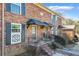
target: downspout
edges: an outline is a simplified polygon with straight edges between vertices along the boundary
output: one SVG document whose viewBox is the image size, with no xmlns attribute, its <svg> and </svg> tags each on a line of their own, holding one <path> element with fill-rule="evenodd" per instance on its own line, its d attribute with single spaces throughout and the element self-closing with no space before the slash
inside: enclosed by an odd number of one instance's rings
<svg viewBox="0 0 79 59">
<path fill-rule="evenodd" d="M 2 3 L 2 56 L 4 56 L 4 3 Z"/>
</svg>

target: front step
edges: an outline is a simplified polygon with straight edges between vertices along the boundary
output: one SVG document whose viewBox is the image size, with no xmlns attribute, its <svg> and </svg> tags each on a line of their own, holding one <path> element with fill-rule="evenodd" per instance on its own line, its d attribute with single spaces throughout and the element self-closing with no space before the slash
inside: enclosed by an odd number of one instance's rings
<svg viewBox="0 0 79 59">
<path fill-rule="evenodd" d="M 43 50 L 43 51 L 47 53 L 47 55 L 52 56 L 54 52 L 55 51 L 51 51 L 53 50 L 47 45 L 49 44 L 46 44 L 39 47 Z"/>
</svg>

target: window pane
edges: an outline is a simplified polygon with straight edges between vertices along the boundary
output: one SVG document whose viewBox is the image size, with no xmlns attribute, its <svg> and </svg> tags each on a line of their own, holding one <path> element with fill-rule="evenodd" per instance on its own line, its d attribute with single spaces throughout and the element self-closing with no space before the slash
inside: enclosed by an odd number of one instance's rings
<svg viewBox="0 0 79 59">
<path fill-rule="evenodd" d="M 36 39 L 36 27 L 32 27 L 32 39 Z"/>
<path fill-rule="evenodd" d="M 20 29 L 12 29 L 12 32 L 20 32 Z"/>
<path fill-rule="evenodd" d="M 20 3 L 11 3 L 19 6 L 20 6 Z"/>
<path fill-rule="evenodd" d="M 14 32 L 20 32 L 20 25 L 16 24 L 12 24 L 11 27 L 11 31 Z"/>
<path fill-rule="evenodd" d="M 36 32 L 36 28 L 34 27 L 32 27 L 32 34 L 35 34 Z"/>
<path fill-rule="evenodd" d="M 12 29 L 19 29 L 20 27 L 20 25 L 13 24 L 12 27 Z"/>
<path fill-rule="evenodd" d="M 20 14 L 20 6 L 15 4 L 11 4 L 11 12 L 18 14 Z"/>
</svg>

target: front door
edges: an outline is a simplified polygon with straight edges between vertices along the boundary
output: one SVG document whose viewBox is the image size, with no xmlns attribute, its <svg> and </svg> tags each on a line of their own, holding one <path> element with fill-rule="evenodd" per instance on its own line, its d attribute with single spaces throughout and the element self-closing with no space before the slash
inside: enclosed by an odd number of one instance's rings
<svg viewBox="0 0 79 59">
<path fill-rule="evenodd" d="M 45 28 L 43 38 L 44 36 L 43 40 L 47 41 L 48 39 L 48 28 Z"/>
<path fill-rule="evenodd" d="M 36 32 L 37 34 L 37 32 L 36 28 L 37 30 L 36 26 L 32 26 L 32 40 L 35 41 L 37 36 Z"/>
</svg>

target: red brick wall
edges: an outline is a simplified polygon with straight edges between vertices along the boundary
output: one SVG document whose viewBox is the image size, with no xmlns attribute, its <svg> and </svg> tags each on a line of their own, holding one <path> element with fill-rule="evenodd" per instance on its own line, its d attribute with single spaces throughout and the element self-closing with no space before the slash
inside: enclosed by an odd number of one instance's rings
<svg viewBox="0 0 79 59">
<path fill-rule="evenodd" d="M 15 23 L 24 23 L 24 22 L 26 19 L 26 17 L 21 15 L 16 14 L 8 12 L 6 12 L 6 7 L 5 10 L 4 16 L 5 28 L 4 26 L 5 29 L 6 30 L 6 22 Z M 19 43 L 21 44 L 10 45 L 6 46 L 5 44 L 5 55 L 15 55 L 25 52 L 24 45 L 23 43 Z M 5 36 L 5 41 L 6 39 L 6 35 Z M 6 32 L 5 30 L 5 34 L 6 34 Z M 6 4 L 5 3 L 5 5 L 6 5 Z"/>
<path fill-rule="evenodd" d="M 31 3 L 27 3 L 26 6 L 27 6 L 26 9 L 26 16 L 27 18 L 31 18 L 40 19 L 42 21 L 50 22 L 50 20 L 51 14 L 44 10 Z M 40 15 L 40 13 L 43 13 L 43 16 Z"/>
</svg>

